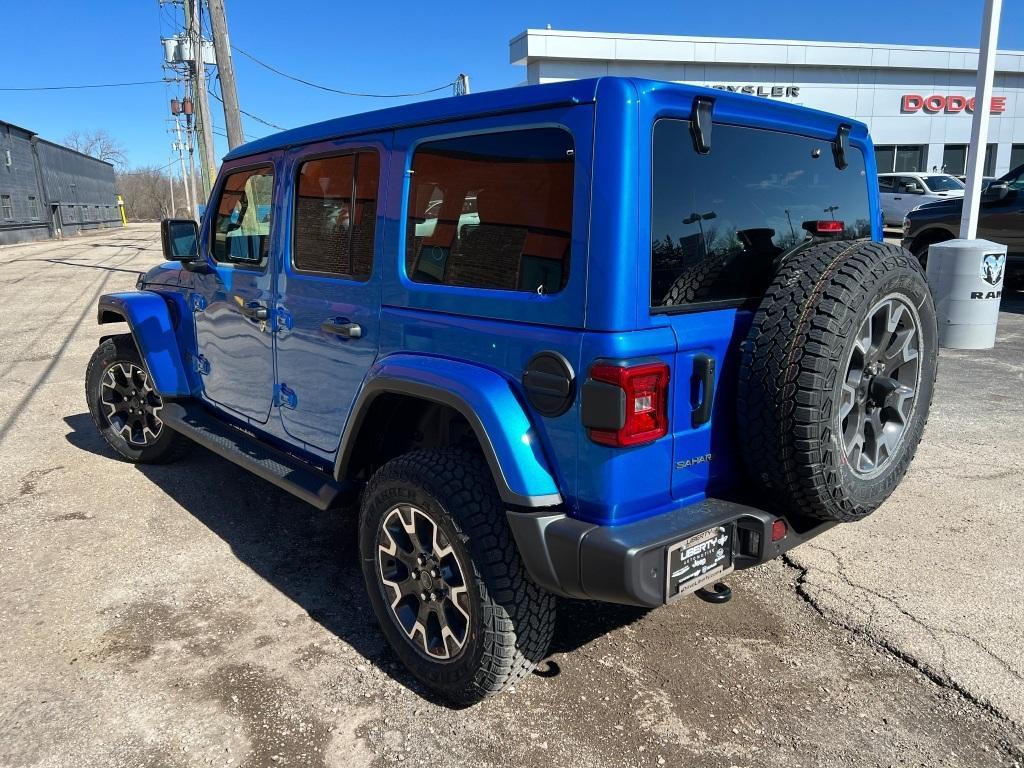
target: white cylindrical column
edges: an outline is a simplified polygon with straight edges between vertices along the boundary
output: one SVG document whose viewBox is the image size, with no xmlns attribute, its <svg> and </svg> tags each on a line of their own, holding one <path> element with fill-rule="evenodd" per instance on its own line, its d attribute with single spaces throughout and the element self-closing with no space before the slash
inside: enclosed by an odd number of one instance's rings
<svg viewBox="0 0 1024 768">
<path fill-rule="evenodd" d="M 935 302 L 938 325 L 939 346 L 956 349 L 986 349 L 994 346 L 1006 263 L 1007 246 L 985 240 L 967 240 L 955 239 L 930 246 L 927 263 L 927 277 Z"/>
</svg>

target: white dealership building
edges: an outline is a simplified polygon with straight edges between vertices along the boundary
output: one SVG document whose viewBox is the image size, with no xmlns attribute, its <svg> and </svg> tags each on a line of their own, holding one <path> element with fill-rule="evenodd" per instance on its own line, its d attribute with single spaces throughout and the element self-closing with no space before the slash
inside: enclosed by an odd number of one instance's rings
<svg viewBox="0 0 1024 768">
<path fill-rule="evenodd" d="M 527 84 L 610 75 L 642 77 L 734 90 L 851 116 L 868 124 L 875 144 L 879 171 L 939 171 L 965 173 L 977 66 L 977 49 L 856 43 L 599 33 L 530 28 L 510 41 L 510 62 L 525 66 Z M 995 177 L 1024 162 L 1024 51 L 1001 51 L 998 55 L 984 174 Z"/>
</svg>

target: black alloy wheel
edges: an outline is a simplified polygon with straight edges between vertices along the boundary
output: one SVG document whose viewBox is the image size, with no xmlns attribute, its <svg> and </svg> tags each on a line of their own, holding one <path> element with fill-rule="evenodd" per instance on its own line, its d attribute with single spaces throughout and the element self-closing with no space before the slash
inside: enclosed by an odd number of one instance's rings
<svg viewBox="0 0 1024 768">
<path fill-rule="evenodd" d="M 409 505 L 396 505 L 382 517 L 378 535 L 378 564 L 381 582 L 394 619 L 420 652 L 432 660 L 447 660 L 457 657 L 465 646 L 471 620 L 471 608 L 464 570 L 452 545 L 437 523 L 422 509 Z"/>
</svg>

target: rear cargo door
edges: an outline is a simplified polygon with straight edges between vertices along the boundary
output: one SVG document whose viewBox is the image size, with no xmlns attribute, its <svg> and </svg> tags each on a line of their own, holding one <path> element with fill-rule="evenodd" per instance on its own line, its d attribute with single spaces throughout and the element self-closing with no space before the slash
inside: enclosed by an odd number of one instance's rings
<svg viewBox="0 0 1024 768">
<path fill-rule="evenodd" d="M 653 128 L 651 228 L 652 252 L 651 313 L 665 317 L 676 335 L 677 347 L 672 381 L 673 497 L 681 499 L 701 495 L 730 496 L 742 491 L 742 453 L 752 447 L 736 445 L 734 417 L 741 343 L 750 329 L 753 314 L 771 282 L 779 261 L 795 249 L 822 237 L 850 239 L 872 237 L 870 200 L 863 152 L 852 147 L 846 151 L 847 168 L 839 169 L 829 140 L 766 129 L 715 123 L 711 152 L 697 153 L 688 120 L 659 119 Z"/>
</svg>

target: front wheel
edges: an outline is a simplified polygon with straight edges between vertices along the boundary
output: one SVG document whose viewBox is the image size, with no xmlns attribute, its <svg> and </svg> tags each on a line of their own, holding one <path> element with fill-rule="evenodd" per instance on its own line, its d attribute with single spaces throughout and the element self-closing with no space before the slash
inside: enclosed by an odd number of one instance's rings
<svg viewBox="0 0 1024 768">
<path fill-rule="evenodd" d="M 86 399 L 92 420 L 109 446 L 125 459 L 139 463 L 166 463 L 178 458 L 187 445 L 186 439 L 166 427 L 159 416 L 164 402 L 154 387 L 130 335 L 125 334 L 104 339 L 91 357 L 86 374 Z"/>
<path fill-rule="evenodd" d="M 532 582 L 517 551 L 487 465 L 479 454 L 458 450 L 417 450 L 386 463 L 371 479 L 362 498 L 359 533 L 362 568 L 373 610 L 388 641 L 410 672 L 441 697 L 457 705 L 470 705 L 511 685 L 529 673 L 546 654 L 553 633 L 555 610 L 554 597 Z"/>
</svg>

